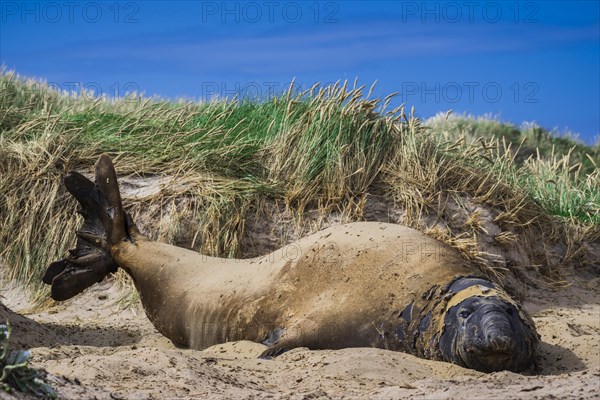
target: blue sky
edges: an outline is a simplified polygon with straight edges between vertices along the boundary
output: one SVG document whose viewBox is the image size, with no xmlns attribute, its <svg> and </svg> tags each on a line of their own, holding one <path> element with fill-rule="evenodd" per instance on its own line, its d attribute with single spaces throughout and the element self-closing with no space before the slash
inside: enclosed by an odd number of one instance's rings
<svg viewBox="0 0 600 400">
<path fill-rule="evenodd" d="M 534 121 L 547 128 L 576 132 L 587 143 L 595 142 L 600 133 L 600 1 L 383 1 L 379 2 L 327 1 L 186 1 L 68 1 L 28 2 L 1 0 L 0 5 L 0 63 L 22 75 L 41 78 L 62 89 L 77 89 L 82 86 L 110 96 L 133 90 L 169 98 L 207 99 L 239 93 L 252 99 L 283 90 L 293 78 L 299 87 L 348 79 L 369 86 L 377 79 L 376 96 L 399 92 L 392 105 L 406 104 L 423 118 L 452 109 L 457 113 L 490 114 L 510 122 Z"/>
</svg>

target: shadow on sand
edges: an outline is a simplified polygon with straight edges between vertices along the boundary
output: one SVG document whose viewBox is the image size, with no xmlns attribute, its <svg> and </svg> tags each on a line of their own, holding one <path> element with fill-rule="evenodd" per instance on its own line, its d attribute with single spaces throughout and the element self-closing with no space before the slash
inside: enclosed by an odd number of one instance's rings
<svg viewBox="0 0 600 400">
<path fill-rule="evenodd" d="M 539 368 L 538 375 L 558 375 L 585 370 L 588 368 L 574 352 L 566 348 L 556 345 L 544 342 L 540 342 L 539 353 Z"/>
<path fill-rule="evenodd" d="M 86 327 L 66 324 L 42 323 L 33 320 L 12 311 L 0 303 L 0 323 L 8 322 L 12 326 L 11 345 L 13 349 L 23 348 L 50 347 L 61 345 L 75 345 L 101 347 L 108 347 L 128 345 L 132 345 L 139 342 L 141 336 L 138 332 L 121 329 L 98 327 Z"/>
</svg>

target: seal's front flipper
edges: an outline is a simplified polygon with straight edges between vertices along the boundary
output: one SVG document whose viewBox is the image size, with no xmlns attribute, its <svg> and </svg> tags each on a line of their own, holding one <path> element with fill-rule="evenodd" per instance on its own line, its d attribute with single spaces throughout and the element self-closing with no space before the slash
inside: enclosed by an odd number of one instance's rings
<svg viewBox="0 0 600 400">
<path fill-rule="evenodd" d="M 268 333 L 266 337 L 261 343 L 269 347 L 269 348 L 262 353 L 258 358 L 265 359 L 272 359 L 282 354 L 295 347 L 300 347 L 298 344 L 298 338 L 293 334 L 294 330 L 287 330 L 281 327 L 278 327 Z"/>
<path fill-rule="evenodd" d="M 115 206 L 122 212 L 120 201 L 120 196 L 114 197 L 114 186 L 105 186 L 109 192 L 109 196 L 106 195 L 101 185 L 95 184 L 84 176 L 76 172 L 71 172 L 64 177 L 64 183 L 67 189 L 76 199 L 81 207 L 78 211 L 84 218 L 83 226 L 76 232 L 77 240 L 75 249 L 69 251 L 69 256 L 62 260 L 54 262 L 49 265 L 43 278 L 44 283 L 52 285 L 52 298 L 58 301 L 66 300 L 80 293 L 88 287 L 101 280 L 110 273 L 116 272 L 117 268 L 109 252 L 108 240 L 113 238 L 107 232 L 118 234 L 125 229 L 124 217 L 116 218 L 123 226 L 122 230 L 112 228 L 115 218 Z M 106 181 L 106 177 L 99 175 L 97 170 L 96 180 Z M 108 170 L 108 179 L 117 179 L 112 168 L 112 176 Z"/>
<path fill-rule="evenodd" d="M 269 347 L 258 358 L 265 359 L 270 359 L 274 358 L 279 355 L 288 350 L 289 349 L 278 346 L 280 342 L 285 334 L 285 329 L 281 327 L 278 327 L 268 332 L 265 338 L 261 343 Z"/>
<path fill-rule="evenodd" d="M 289 349 L 278 346 L 274 346 L 270 348 L 269 348 L 262 353 L 261 354 L 258 358 L 263 359 L 267 359 L 269 360 L 274 358 L 288 351 Z"/>
</svg>

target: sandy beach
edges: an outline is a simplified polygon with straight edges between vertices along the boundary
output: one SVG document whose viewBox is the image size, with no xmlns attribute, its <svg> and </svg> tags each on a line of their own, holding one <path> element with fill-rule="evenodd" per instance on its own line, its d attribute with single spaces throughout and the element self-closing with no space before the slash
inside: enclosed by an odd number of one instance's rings
<svg viewBox="0 0 600 400">
<path fill-rule="evenodd" d="M 600 303 L 598 293 L 598 278 L 587 281 L 577 280 L 563 289 L 538 288 L 529 290 L 525 307 L 532 315 L 542 339 L 539 371 L 520 374 L 505 372 L 486 374 L 447 363 L 420 359 L 411 355 L 371 348 L 313 351 L 303 348 L 294 349 L 273 360 L 257 359 L 265 346 L 250 342 L 230 342 L 201 351 L 177 348 L 153 328 L 136 299 L 131 300 L 127 292 L 109 280 L 87 290 L 83 295 L 39 313 L 30 313 L 31 306 L 19 288 L 4 289 L 0 319 L 9 319 L 13 327 L 13 348 L 31 348 L 33 367 L 47 369 L 50 380 L 62 399 L 366 399 L 597 399 L 600 392 Z M 12 397 L 2 393 L 3 399 Z"/>
</svg>

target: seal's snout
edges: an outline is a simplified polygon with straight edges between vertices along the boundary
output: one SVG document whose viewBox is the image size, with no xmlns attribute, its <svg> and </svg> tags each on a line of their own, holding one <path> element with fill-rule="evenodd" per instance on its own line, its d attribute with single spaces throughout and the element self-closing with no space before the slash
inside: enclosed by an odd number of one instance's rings
<svg viewBox="0 0 600 400">
<path fill-rule="evenodd" d="M 503 335 L 499 335 L 495 333 L 491 333 L 486 336 L 486 341 L 491 351 L 508 351 L 512 350 L 514 346 L 514 342 L 510 336 Z"/>
<path fill-rule="evenodd" d="M 482 309 L 483 315 L 481 320 L 481 324 L 484 340 L 484 349 L 490 351 L 511 351 L 515 347 L 514 336 L 514 332 L 511 326 L 510 315 L 498 307 L 494 307 L 494 309 L 488 310 Z"/>
</svg>

